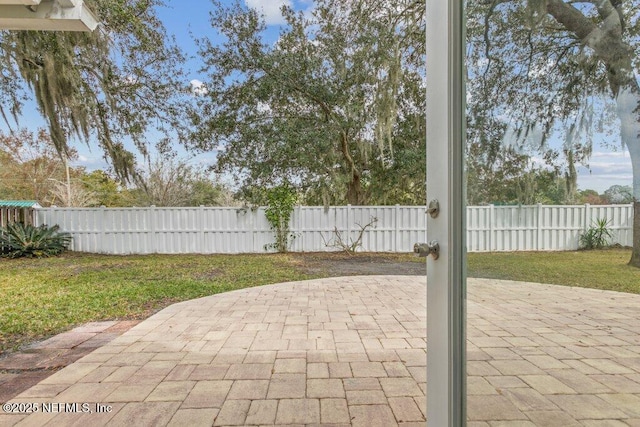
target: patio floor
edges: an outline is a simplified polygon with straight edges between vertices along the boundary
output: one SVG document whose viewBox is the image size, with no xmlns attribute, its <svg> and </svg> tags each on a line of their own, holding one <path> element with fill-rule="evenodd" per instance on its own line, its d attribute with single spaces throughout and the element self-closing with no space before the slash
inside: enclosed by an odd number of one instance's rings
<svg viewBox="0 0 640 427">
<path fill-rule="evenodd" d="M 424 425 L 426 402 L 426 278 L 411 276 L 360 276 L 278 284 L 225 293 L 172 305 L 12 399 L 12 403 L 30 403 L 36 405 L 8 408 L 39 411 L 29 415 L 0 413 L 0 425 L 216 425 L 300 425 L 309 424 L 365 426 Z M 640 295 L 547 285 L 469 278 L 468 289 L 468 426 L 625 426 L 640 426 Z"/>
</svg>

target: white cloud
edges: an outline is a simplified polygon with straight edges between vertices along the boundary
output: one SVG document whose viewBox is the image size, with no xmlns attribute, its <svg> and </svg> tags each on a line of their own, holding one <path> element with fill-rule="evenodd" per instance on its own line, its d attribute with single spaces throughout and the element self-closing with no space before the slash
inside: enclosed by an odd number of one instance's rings
<svg viewBox="0 0 640 427">
<path fill-rule="evenodd" d="M 191 89 L 191 91 L 194 95 L 199 96 L 203 96 L 207 94 L 208 94 L 208 90 L 203 82 L 199 80 L 195 79 L 194 79 L 190 81 Z"/>
<path fill-rule="evenodd" d="M 88 171 L 92 171 L 98 169 L 104 170 L 108 169 L 109 165 L 102 157 L 88 156 L 81 154 L 79 154 L 76 160 L 70 163 L 73 167 L 85 167 Z"/>
<path fill-rule="evenodd" d="M 609 174 L 614 173 L 627 174 L 631 174 L 632 172 L 631 164 L 612 162 L 589 162 L 589 167 L 591 174 Z"/>
<path fill-rule="evenodd" d="M 285 23 L 284 17 L 282 15 L 281 10 L 282 6 L 287 6 L 292 8 L 297 11 L 302 11 L 309 18 L 314 8 L 315 4 L 315 0 L 244 0 L 247 7 L 254 9 L 264 16 L 265 21 L 267 25 L 281 25 Z"/>
<path fill-rule="evenodd" d="M 248 7 L 256 10 L 260 13 L 264 15 L 264 18 L 267 25 L 279 25 L 285 22 L 281 12 L 282 5 L 292 7 L 292 0 L 245 0 L 245 3 Z"/>
<path fill-rule="evenodd" d="M 582 167 L 578 167 L 578 185 L 580 189 L 593 189 L 601 193 L 613 185 L 631 185 L 633 177 L 631 162 L 627 150 L 614 152 L 594 151 L 589 162 L 589 169 Z"/>
<path fill-rule="evenodd" d="M 624 150 L 626 151 L 608 152 L 593 152 L 591 157 L 594 158 L 618 158 L 616 159 L 625 158 L 630 158 L 628 151 Z"/>
</svg>

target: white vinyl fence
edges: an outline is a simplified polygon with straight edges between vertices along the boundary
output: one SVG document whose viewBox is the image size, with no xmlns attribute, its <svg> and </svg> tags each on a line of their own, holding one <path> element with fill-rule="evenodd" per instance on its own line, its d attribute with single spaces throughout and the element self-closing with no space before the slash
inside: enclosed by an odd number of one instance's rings
<svg viewBox="0 0 640 427">
<path fill-rule="evenodd" d="M 149 207 L 145 208 L 41 208 L 36 211 L 36 224 L 59 225 L 61 230 L 73 234 L 72 251 L 114 254 L 181 253 L 265 253 L 265 245 L 273 243 L 274 238 L 262 208 L 257 209 L 196 207 L 170 208 Z M 614 237 L 613 242 L 628 246 L 632 244 L 633 205 L 527 206 L 493 206 L 467 207 L 467 247 L 470 252 L 551 250 L 572 250 L 578 247 L 579 237 L 596 219 L 607 218 Z M 290 223 L 290 229 L 294 236 L 290 251 L 307 252 L 335 250 L 336 229 L 347 243 L 357 239 L 361 227 L 376 219 L 375 223 L 364 231 L 361 250 L 375 252 L 411 252 L 414 243 L 426 241 L 426 215 L 424 206 L 343 206 L 326 209 L 322 207 L 296 207 Z"/>
</svg>

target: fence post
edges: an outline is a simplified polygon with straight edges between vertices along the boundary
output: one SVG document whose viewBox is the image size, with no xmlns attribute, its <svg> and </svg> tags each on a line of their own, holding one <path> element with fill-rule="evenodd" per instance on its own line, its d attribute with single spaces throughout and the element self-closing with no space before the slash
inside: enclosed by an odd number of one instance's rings
<svg viewBox="0 0 640 427">
<path fill-rule="evenodd" d="M 257 254 L 258 250 L 256 248 L 256 244 L 257 224 L 258 218 L 262 217 L 260 215 L 259 217 L 260 208 L 256 208 L 256 210 L 255 211 L 250 208 L 247 208 L 251 215 L 251 224 L 252 230 L 251 228 L 252 240 L 252 252 Z"/>
<path fill-rule="evenodd" d="M 94 250 L 98 251 L 98 248 L 101 247 L 103 252 L 109 252 L 105 250 L 104 242 L 106 241 L 106 206 L 101 204 L 100 209 L 100 225 L 99 223 L 100 229 L 100 244 L 96 243 Z"/>
<path fill-rule="evenodd" d="M 590 221 L 588 221 L 592 218 L 590 218 L 591 212 L 590 205 L 591 204 L 587 203 L 583 206 L 585 207 L 584 216 L 583 232 L 585 232 L 586 233 L 589 227 Z"/>
<path fill-rule="evenodd" d="M 542 224 L 543 220 L 542 209 L 542 204 L 538 202 L 537 207 L 537 227 L 536 246 L 536 250 L 541 250 L 543 246 L 544 246 L 542 241 L 543 237 Z"/>
<path fill-rule="evenodd" d="M 494 226 L 496 219 L 495 217 L 496 213 L 494 204 L 490 204 L 489 207 L 489 237 L 488 248 L 490 252 L 494 252 L 494 242 L 498 239 L 494 238 L 494 236 L 495 231 Z"/>
<path fill-rule="evenodd" d="M 296 217 L 296 222 L 295 220 L 296 226 L 294 232 L 293 231 L 294 239 L 293 243 L 294 253 L 299 251 L 295 248 L 300 248 L 300 252 L 304 252 L 304 241 L 302 229 L 301 214 L 301 205 L 296 205 L 294 213 Z M 298 242 L 295 241 L 298 240 Z"/>
<path fill-rule="evenodd" d="M 152 251 L 152 253 L 158 253 L 157 247 L 156 224 L 155 205 L 151 205 L 150 208 L 150 228 L 152 243 L 151 247 Z"/>
<path fill-rule="evenodd" d="M 400 208 L 399 204 L 396 204 L 395 207 L 395 225 L 394 223 L 395 231 L 394 229 L 395 235 L 394 248 L 394 252 L 399 252 L 400 248 L 400 218 L 399 220 L 400 212 Z"/>
<path fill-rule="evenodd" d="M 203 254 L 204 252 L 205 254 L 205 237 L 204 222 L 205 224 L 204 217 L 204 205 L 200 205 L 198 211 L 199 215 L 198 224 L 200 241 L 199 244 L 200 247 L 198 252 Z"/>
<path fill-rule="evenodd" d="M 345 240 L 345 244 L 349 244 L 351 237 L 351 228 L 352 230 L 351 223 L 351 205 L 347 203 L 347 216 L 346 214 L 347 222 L 347 232 Z"/>
</svg>

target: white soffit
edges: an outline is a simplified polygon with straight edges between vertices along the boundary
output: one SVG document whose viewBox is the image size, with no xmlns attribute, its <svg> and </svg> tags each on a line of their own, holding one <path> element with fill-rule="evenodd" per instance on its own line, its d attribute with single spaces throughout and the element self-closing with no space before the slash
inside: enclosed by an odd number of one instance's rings
<svg viewBox="0 0 640 427">
<path fill-rule="evenodd" d="M 98 20 L 91 10 L 84 4 L 83 0 L 0 0 L 0 29 L 9 30 L 42 30 L 65 31 L 92 31 L 98 26 Z"/>
<path fill-rule="evenodd" d="M 41 3 L 41 0 L 0 0 L 0 5 L 24 5 L 28 6 L 37 5 Z"/>
</svg>

